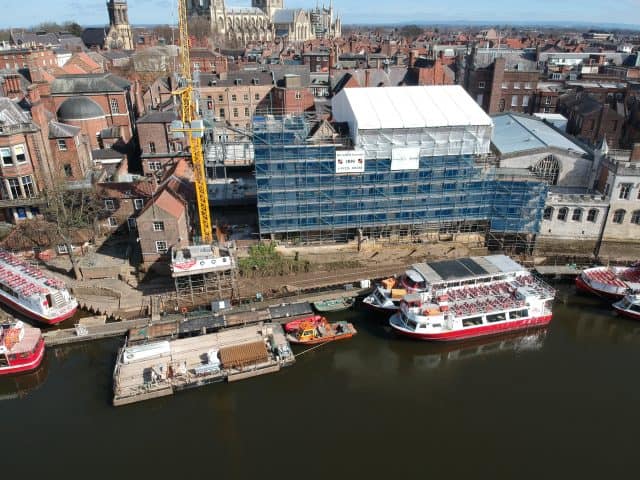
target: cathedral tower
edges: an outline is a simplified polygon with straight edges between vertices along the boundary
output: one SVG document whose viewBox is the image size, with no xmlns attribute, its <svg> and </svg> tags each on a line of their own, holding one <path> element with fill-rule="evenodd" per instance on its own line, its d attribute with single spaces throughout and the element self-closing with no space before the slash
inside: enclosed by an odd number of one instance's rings
<svg viewBox="0 0 640 480">
<path fill-rule="evenodd" d="M 272 19 L 274 14 L 276 10 L 283 9 L 284 7 L 284 0 L 252 0 L 252 6 L 260 9 L 265 12 L 268 17 Z"/>
<path fill-rule="evenodd" d="M 126 0 L 109 0 L 107 6 L 109 17 L 109 32 L 107 38 L 107 46 L 112 49 L 134 50 L 133 36 L 128 17 L 128 8 Z"/>
</svg>

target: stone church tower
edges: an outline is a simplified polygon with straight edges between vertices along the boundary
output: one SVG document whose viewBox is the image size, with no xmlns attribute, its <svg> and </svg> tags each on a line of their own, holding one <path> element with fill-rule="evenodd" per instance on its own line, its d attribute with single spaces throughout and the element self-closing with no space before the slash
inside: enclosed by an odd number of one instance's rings
<svg viewBox="0 0 640 480">
<path fill-rule="evenodd" d="M 258 8 L 265 12 L 265 13 L 269 18 L 273 18 L 275 11 L 279 10 L 284 8 L 284 0 L 252 0 L 252 7 Z"/>
<path fill-rule="evenodd" d="M 130 24 L 128 18 L 128 8 L 126 0 L 109 0 L 107 4 L 110 25 L 106 45 L 110 49 L 134 50 L 133 36 Z"/>
</svg>

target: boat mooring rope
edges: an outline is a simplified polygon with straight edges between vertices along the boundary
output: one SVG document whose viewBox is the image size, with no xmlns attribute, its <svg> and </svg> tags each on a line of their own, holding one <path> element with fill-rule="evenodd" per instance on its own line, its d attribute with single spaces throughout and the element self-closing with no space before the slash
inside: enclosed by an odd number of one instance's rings
<svg viewBox="0 0 640 480">
<path fill-rule="evenodd" d="M 330 343 L 330 341 L 325 341 L 327 342 L 324 342 L 309 348 L 299 353 L 294 355 L 294 357 L 298 357 L 315 349 Z"/>
</svg>

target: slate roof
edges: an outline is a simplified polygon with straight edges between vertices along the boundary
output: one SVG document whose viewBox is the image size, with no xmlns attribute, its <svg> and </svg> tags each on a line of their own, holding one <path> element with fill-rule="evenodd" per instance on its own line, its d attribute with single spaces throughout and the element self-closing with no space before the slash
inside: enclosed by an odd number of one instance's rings
<svg viewBox="0 0 640 480">
<path fill-rule="evenodd" d="M 174 111 L 153 111 L 141 117 L 137 120 L 136 124 L 150 124 L 163 123 L 161 124 L 170 123 L 173 121 L 178 119 L 178 114 Z"/>
<path fill-rule="evenodd" d="M 73 126 L 54 121 L 49 121 L 49 139 L 64 138 L 73 138 L 82 130 L 78 127 Z"/>
<path fill-rule="evenodd" d="M 276 86 L 281 87 L 285 87 L 285 75 L 298 75 L 300 78 L 302 87 L 309 86 L 311 82 L 310 75 L 310 70 L 308 65 L 270 65 L 266 68 L 273 74 Z"/>
<path fill-rule="evenodd" d="M 508 70 L 533 71 L 539 70 L 537 64 L 535 57 L 535 52 L 520 50 L 494 49 L 478 49 L 475 54 L 473 64 L 475 68 L 485 68 L 492 64 L 496 58 L 505 58 L 505 68 Z"/>
<path fill-rule="evenodd" d="M 105 43 L 107 35 L 107 29 L 103 27 L 96 28 L 88 28 L 84 29 L 81 35 L 81 39 L 87 47 L 97 46 L 102 48 Z"/>
<path fill-rule="evenodd" d="M 293 23 L 296 17 L 301 11 L 301 9 L 280 9 L 275 12 L 272 18 L 272 24 L 289 24 Z"/>
<path fill-rule="evenodd" d="M 102 74 L 90 74 L 62 75 L 55 79 L 51 87 L 51 95 L 69 95 L 91 93 L 118 93 L 130 88 L 131 84 L 129 81 L 110 73 Z"/>
<path fill-rule="evenodd" d="M 4 97 L 0 97 L 0 125 L 7 125 L 7 126 L 31 123 L 31 117 L 9 98 Z"/>
<path fill-rule="evenodd" d="M 200 83 L 201 87 L 207 87 L 211 82 L 215 82 L 215 86 L 231 86 L 236 85 L 236 80 L 240 79 L 242 81 L 242 85 L 249 85 L 253 84 L 253 79 L 258 78 L 258 85 L 273 85 L 272 75 L 270 72 L 260 71 L 237 71 L 229 72 L 226 79 L 221 79 L 218 75 L 212 74 L 200 74 Z"/>
<path fill-rule="evenodd" d="M 58 118 L 62 120 L 82 120 L 96 118 L 105 116 L 105 114 L 101 107 L 93 100 L 88 97 L 82 96 L 75 96 L 67 99 L 61 104 L 57 111 Z"/>
</svg>

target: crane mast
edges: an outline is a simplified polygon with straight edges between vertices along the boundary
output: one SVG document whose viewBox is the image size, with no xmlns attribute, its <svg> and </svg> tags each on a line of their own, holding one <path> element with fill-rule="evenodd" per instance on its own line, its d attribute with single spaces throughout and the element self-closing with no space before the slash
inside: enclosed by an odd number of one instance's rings
<svg viewBox="0 0 640 480">
<path fill-rule="evenodd" d="M 213 240 L 212 227 L 209 205 L 207 183 L 206 179 L 202 137 L 203 131 L 192 127 L 192 121 L 199 120 L 197 104 L 194 94 L 194 84 L 191 70 L 190 53 L 190 46 L 186 0 L 178 0 L 179 29 L 180 41 L 180 68 L 183 85 L 175 93 L 180 96 L 181 104 L 181 118 L 183 125 L 183 130 L 189 137 L 190 148 L 194 175 L 194 181 L 201 239 L 203 244 L 211 244 Z"/>
</svg>

